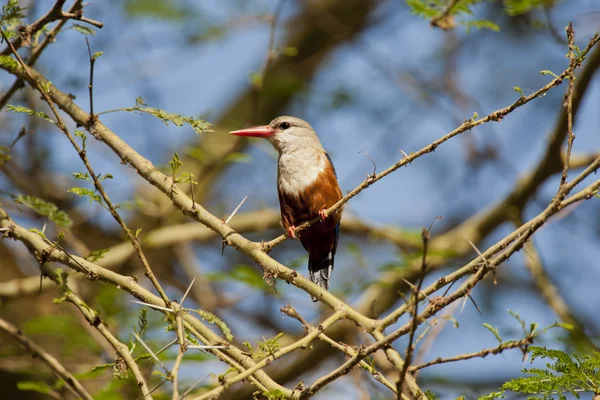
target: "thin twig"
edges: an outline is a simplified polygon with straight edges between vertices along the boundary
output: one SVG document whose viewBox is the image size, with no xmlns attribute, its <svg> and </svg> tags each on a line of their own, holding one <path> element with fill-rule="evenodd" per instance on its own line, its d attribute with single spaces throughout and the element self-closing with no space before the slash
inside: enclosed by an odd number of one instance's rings
<svg viewBox="0 0 600 400">
<path fill-rule="evenodd" d="M 92 55 L 90 44 L 87 36 L 85 39 L 88 51 L 89 58 L 90 64 L 89 83 L 88 87 L 89 91 L 90 115 L 90 120 L 92 125 L 96 117 L 94 113 L 93 102 L 93 86 L 94 68 L 96 57 Z"/>
<path fill-rule="evenodd" d="M 65 369 L 59 361 L 32 340 L 25 335 L 21 330 L 4 319 L 0 318 L 0 329 L 12 337 L 22 345 L 33 357 L 38 358 L 51 368 L 53 372 L 71 388 L 77 395 L 86 400 L 93 400 L 93 398 L 81 384 L 69 371 Z"/>
<path fill-rule="evenodd" d="M 92 168 L 87 157 L 85 150 L 79 147 L 79 146 L 70 133 L 57 110 L 48 92 L 52 90 L 49 85 L 48 90 L 42 87 L 40 82 L 35 80 L 31 74 L 30 69 L 23 61 L 12 44 L 7 38 L 3 30 L 0 30 L 1 35 L 7 43 L 20 65 L 31 84 L 40 92 L 56 118 L 56 125 L 67 137 L 69 141 L 76 150 L 89 173 L 96 189 L 100 194 L 105 203 L 108 210 L 129 238 L 145 270 L 145 274 L 150 280 L 159 293 L 166 305 L 168 306 L 170 301 L 154 274 L 142 250 L 137 238 L 128 227 L 117 211 L 104 189 L 98 177 Z M 90 116 L 87 123 L 93 123 L 88 125 L 88 130 L 92 131 L 95 120 Z"/>
<path fill-rule="evenodd" d="M 559 188 L 559 192 L 557 199 L 563 200 L 565 196 L 561 193 L 562 189 L 566 182 L 573 143 L 575 138 L 573 130 L 573 96 L 575 76 L 574 71 L 579 61 L 578 57 L 575 53 L 575 34 L 571 23 L 570 22 L 566 29 L 569 53 L 568 54 L 570 61 L 570 68 L 571 72 L 569 76 L 569 81 L 566 99 L 564 105 L 566 107 L 567 115 L 567 132 L 568 136 L 566 153 L 563 164 L 563 168 Z"/>
<path fill-rule="evenodd" d="M 414 352 L 414 344 L 413 344 L 416 331 L 418 324 L 418 307 L 421 290 L 427 269 L 427 260 L 426 260 L 429 241 L 430 239 L 430 230 L 423 227 L 421 236 L 423 243 L 423 251 L 420 277 L 416 286 L 413 290 L 413 309 L 412 313 L 413 317 L 409 337 L 409 341 L 406 349 L 406 353 L 397 384 L 398 399 L 401 399 L 400 395 L 403 389 L 405 378 L 412 360 Z"/>
<path fill-rule="evenodd" d="M 494 355 L 502 353 L 504 350 L 516 348 L 523 348 L 533 343 L 534 337 L 529 335 L 527 338 L 517 341 L 511 341 L 503 343 L 496 347 L 483 349 L 477 352 L 467 353 L 452 357 L 444 358 L 438 357 L 437 359 L 418 365 L 411 366 L 409 370 L 415 372 L 421 369 L 435 365 L 481 357 L 484 358 L 488 355 L 492 354 Z"/>
</svg>

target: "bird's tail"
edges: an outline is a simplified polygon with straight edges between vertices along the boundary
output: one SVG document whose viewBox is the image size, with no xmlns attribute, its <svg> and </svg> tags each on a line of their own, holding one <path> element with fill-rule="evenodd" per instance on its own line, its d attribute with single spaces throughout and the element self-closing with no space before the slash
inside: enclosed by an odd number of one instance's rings
<svg viewBox="0 0 600 400">
<path fill-rule="evenodd" d="M 329 289 L 329 283 L 334 265 L 334 257 L 332 253 L 329 253 L 327 257 L 323 260 L 319 261 L 309 260 L 308 264 L 309 276 L 310 280 L 314 283 L 327 290 Z M 311 296 L 312 301 L 315 302 L 319 299 L 315 298 L 317 297 Z"/>
</svg>

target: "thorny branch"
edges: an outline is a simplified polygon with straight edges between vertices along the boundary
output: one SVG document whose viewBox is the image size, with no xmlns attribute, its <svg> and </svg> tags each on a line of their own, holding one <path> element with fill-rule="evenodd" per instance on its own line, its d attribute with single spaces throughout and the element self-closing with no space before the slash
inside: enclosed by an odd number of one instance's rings
<svg viewBox="0 0 600 400">
<path fill-rule="evenodd" d="M 2 36 L 18 61 L 26 78 L 41 95 L 51 109 L 56 119 L 56 126 L 64 133 L 71 144 L 74 147 L 89 173 L 95 188 L 101 196 L 105 203 L 107 208 L 112 216 L 121 227 L 129 239 L 135 250 L 144 268 L 146 276 L 148 277 L 163 299 L 165 304 L 169 304 L 169 299 L 154 274 L 142 250 L 137 237 L 127 226 L 108 196 L 98 176 L 91 167 L 85 150 L 79 146 L 67 128 L 56 108 L 50 96 L 51 91 L 50 82 L 47 89 L 41 86 L 41 82 L 35 80 L 31 73 L 30 68 L 26 65 L 13 46 L 8 40 L 4 32 L 0 30 Z M 91 132 L 92 126 L 87 124 L 94 124 L 95 118 L 91 115 L 86 125 Z M 90 95 L 91 93 L 91 83 L 94 77 L 90 74 Z M 93 73 L 93 62 L 91 61 L 91 70 Z M 90 105 L 92 106 L 92 100 L 90 97 Z"/>
<path fill-rule="evenodd" d="M 93 398 L 81 384 L 59 361 L 28 337 L 18 328 L 7 321 L 0 318 L 0 329 L 12 337 L 22 345 L 33 357 L 37 357 L 52 369 L 56 376 L 63 380 L 80 398 L 87 400 L 93 400 Z"/>
<path fill-rule="evenodd" d="M 34 234 L 13 223 L 2 210 L 0 224 L 8 237 L 23 241 L 34 253 L 43 254 L 46 260 L 60 262 L 79 272 L 85 272 L 89 279 L 99 279 L 118 285 L 146 303 L 159 307 L 166 307 L 175 313 L 178 340 L 181 347 L 174 369 L 174 381 L 177 382 L 177 371 L 186 346 L 183 333 L 186 328 L 204 343 L 227 347 L 224 351 L 212 350 L 218 357 L 233 366 L 240 373 L 199 398 L 207 398 L 220 393 L 228 386 L 247 378 L 252 380 L 261 390 L 276 389 L 288 397 L 297 398 L 309 397 L 337 378 L 345 374 L 375 351 L 385 349 L 389 359 L 402 371 L 397 392 L 401 395 L 402 383 L 405 379 L 412 396 L 419 398 L 423 396 L 415 382 L 405 373 L 425 367 L 410 365 L 414 333 L 418 325 L 451 303 L 466 296 L 477 283 L 522 247 L 535 231 L 566 206 L 588 198 L 597 193 L 600 180 L 568 198 L 564 199 L 576 185 L 600 167 L 599 157 L 571 182 L 566 183 L 566 171 L 569 161 L 572 142 L 572 97 L 574 72 L 588 52 L 600 39 L 596 35 L 575 63 L 573 57 L 572 38 L 570 42 L 571 61 L 569 68 L 544 87 L 529 96 L 523 96 L 516 102 L 481 119 L 469 119 L 456 129 L 417 152 L 411 154 L 381 173 L 366 180 L 325 213 L 330 215 L 363 190 L 392 172 L 423 155 L 434 151 L 437 146 L 457 135 L 487 122 L 500 120 L 517 108 L 542 95 L 568 77 L 570 82 L 567 104 L 569 111 L 569 144 L 559 192 L 562 197 L 555 201 L 539 215 L 487 250 L 474 260 L 421 291 L 422 279 L 414 292 L 414 319 L 388 335 L 383 334 L 386 328 L 409 310 L 411 304 L 406 304 L 385 318 L 377 320 L 366 317 L 332 295 L 315 287 L 304 278 L 269 257 L 265 252 L 283 241 L 283 235 L 264 246 L 246 239 L 198 204 L 192 201 L 174 185 L 173 179 L 161 173 L 148 161 L 132 149 L 94 117 L 92 102 L 89 115 L 76 106 L 68 96 L 48 84 L 47 80 L 23 61 L 15 50 L 21 45 L 7 42 L 22 68 L 13 72 L 20 79 L 26 79 L 43 97 L 51 108 L 57 120 L 57 126 L 65 133 L 92 176 L 95 185 L 114 217 L 128 235 L 150 278 L 161 296 L 157 297 L 128 278 L 66 253 L 63 249 L 54 248 Z M 55 103 L 78 123 L 85 125 L 94 136 L 105 143 L 126 162 L 133 166 L 143 178 L 161 190 L 187 215 L 207 226 L 256 261 L 276 277 L 280 277 L 311 294 L 318 295 L 335 312 L 316 329 L 303 322 L 309 333 L 305 337 L 257 362 L 247 359 L 239 349 L 215 335 L 196 319 L 181 312 L 178 303 L 171 303 L 152 274 L 137 241 L 115 210 L 88 162 L 85 152 L 73 139 L 55 108 Z M 355 352 L 345 351 L 351 358 L 333 372 L 320 378 L 306 390 L 293 391 L 278 385 L 261 370 L 274 360 L 290 352 L 307 345 L 317 337 L 327 338 L 321 331 L 344 318 L 351 320 L 375 338 L 376 342 Z M 135 373 L 136 364 L 131 365 L 122 353 L 123 345 L 111 335 L 97 315 L 70 290 L 64 292 L 66 300 L 74 304 L 93 325 L 104 335 Z M 424 311 L 418 314 L 419 295 L 429 296 L 441 288 L 468 275 L 472 275 L 452 294 L 433 299 Z M 405 363 L 391 346 L 394 340 L 405 334 L 411 335 Z M 63 1 L 58 1 L 49 13 L 59 13 L 58 19 L 74 17 L 62 12 Z M 427 268 L 426 256 L 428 233 L 423 236 L 424 248 L 422 272 Z M 150 397 L 147 385 L 135 375 L 145 396 Z M 494 354 L 494 349 L 484 349 L 473 357 Z M 310 225 L 315 219 L 299 226 L 296 233 Z M 176 386 L 172 398 L 179 398 Z M 90 102 L 92 97 L 90 78 Z M 43 90 L 46 84 L 51 90 Z"/>
</svg>

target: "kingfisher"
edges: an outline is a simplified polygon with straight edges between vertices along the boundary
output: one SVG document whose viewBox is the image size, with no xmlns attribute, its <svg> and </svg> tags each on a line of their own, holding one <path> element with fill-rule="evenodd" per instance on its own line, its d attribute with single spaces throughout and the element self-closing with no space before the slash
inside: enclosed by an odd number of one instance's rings
<svg viewBox="0 0 600 400">
<path fill-rule="evenodd" d="M 229 132 L 233 135 L 264 138 L 268 140 L 278 152 L 278 165 L 277 184 L 283 228 L 291 238 L 298 238 L 309 255 L 308 270 L 311 281 L 328 290 L 333 268 L 339 235 L 339 231 L 342 209 L 326 218 L 325 210 L 337 203 L 343 197 L 331 159 L 323 147 L 316 133 L 309 123 L 296 117 L 280 116 L 271 121 L 268 125 L 248 128 Z M 301 223 L 313 219 L 318 216 L 319 220 L 295 236 L 295 227 Z M 312 297 L 313 302 L 318 298 Z"/>
</svg>

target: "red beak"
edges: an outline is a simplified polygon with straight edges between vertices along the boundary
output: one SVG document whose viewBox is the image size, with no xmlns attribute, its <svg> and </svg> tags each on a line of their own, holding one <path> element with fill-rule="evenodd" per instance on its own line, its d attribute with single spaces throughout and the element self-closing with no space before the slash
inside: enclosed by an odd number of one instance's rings
<svg viewBox="0 0 600 400">
<path fill-rule="evenodd" d="M 276 130 L 267 125 L 268 126 L 260 126 L 243 129 L 229 132 L 229 134 L 239 136 L 254 137 L 265 138 L 275 136 Z"/>
</svg>

